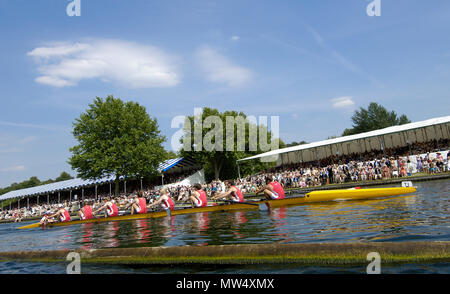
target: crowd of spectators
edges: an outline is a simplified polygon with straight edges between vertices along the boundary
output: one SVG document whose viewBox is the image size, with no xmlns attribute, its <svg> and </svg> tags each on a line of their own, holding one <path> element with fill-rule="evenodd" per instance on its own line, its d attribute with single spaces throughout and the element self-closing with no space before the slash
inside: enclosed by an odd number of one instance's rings
<svg viewBox="0 0 450 294">
<path fill-rule="evenodd" d="M 402 177 L 408 177 L 415 173 L 437 174 L 450 171 L 450 151 L 437 151 L 432 148 L 436 142 L 415 144 L 406 149 L 390 149 L 383 152 L 376 152 L 339 156 L 331 156 L 315 162 L 299 163 L 278 166 L 260 173 L 235 180 L 236 186 L 244 193 L 253 193 L 263 185 L 266 177 L 271 176 L 286 188 L 298 188 L 363 181 L 369 181 Z M 50 211 L 57 211 L 59 203 L 50 203 L 10 210 L 1 210 L 0 215 L 0 220 L 10 220 L 19 221 L 23 218 L 36 217 Z M 191 185 L 177 185 L 167 187 L 174 201 L 179 204 L 186 203 L 192 192 Z M 225 183 L 220 180 L 215 180 L 203 186 L 208 196 L 225 191 Z M 132 200 L 136 191 L 126 194 L 122 194 L 113 198 L 121 210 Z M 154 188 L 148 188 L 143 191 L 148 203 L 155 201 L 159 195 L 159 191 Z M 71 213 L 75 213 L 80 209 L 81 201 L 64 201 L 64 205 Z M 94 199 L 94 196 L 87 196 L 86 199 L 91 198 L 95 207 L 99 207 L 103 199 L 109 195 L 103 194 Z M 170 177 L 172 181 L 179 181 L 190 175 L 186 173 Z M 443 150 L 448 150 L 448 139 L 439 142 Z M 412 151 L 415 155 L 409 155 Z"/>
</svg>

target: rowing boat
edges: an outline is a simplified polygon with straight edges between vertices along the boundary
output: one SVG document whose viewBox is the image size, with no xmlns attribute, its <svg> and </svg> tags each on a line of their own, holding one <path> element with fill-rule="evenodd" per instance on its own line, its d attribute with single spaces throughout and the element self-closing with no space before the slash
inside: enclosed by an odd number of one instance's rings
<svg viewBox="0 0 450 294">
<path fill-rule="evenodd" d="M 304 195 L 292 197 L 288 197 L 280 200 L 272 200 L 252 201 L 250 206 L 250 202 L 244 203 L 220 204 L 215 203 L 207 207 L 176 209 L 170 213 L 171 216 L 186 214 L 217 211 L 242 210 L 257 210 L 259 205 L 264 204 L 272 208 L 320 202 L 350 200 L 357 200 L 396 196 L 416 192 L 416 187 L 391 187 L 389 188 L 350 189 L 324 190 L 310 192 Z M 64 222 L 50 223 L 46 225 L 47 227 L 54 226 L 65 226 L 86 223 L 92 223 L 133 220 L 166 217 L 168 214 L 164 211 L 152 212 L 144 214 L 123 215 L 114 217 L 109 217 L 97 218 L 86 220 L 76 220 L 68 222 Z M 28 229 L 40 227 L 40 223 L 35 223 L 20 227 L 18 229 Z"/>
</svg>

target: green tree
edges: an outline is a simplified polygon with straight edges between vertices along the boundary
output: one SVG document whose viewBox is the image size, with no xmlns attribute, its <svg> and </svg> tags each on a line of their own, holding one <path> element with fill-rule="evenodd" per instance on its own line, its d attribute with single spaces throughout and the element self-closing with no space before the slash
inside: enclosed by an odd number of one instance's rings
<svg viewBox="0 0 450 294">
<path fill-rule="evenodd" d="M 246 115 L 242 112 L 230 111 L 220 112 L 216 109 L 204 107 L 201 116 L 192 116 L 188 117 L 183 129 L 184 133 L 181 139 L 183 147 L 179 154 L 184 157 L 188 157 L 192 158 L 202 165 L 205 170 L 205 176 L 207 180 L 216 179 L 227 179 L 238 177 L 237 164 L 237 160 L 263 152 L 258 139 L 262 134 L 267 134 L 266 143 L 271 142 L 272 133 L 267 131 L 267 126 L 258 126 L 248 120 Z M 242 164 L 241 175 L 243 175 L 261 170 L 273 165 L 273 163 L 254 162 L 249 164 L 245 163 Z M 195 127 L 201 126 L 200 139 L 198 143 Z M 283 147 L 284 143 L 279 138 L 278 145 Z M 218 133 L 222 133 L 222 141 L 218 140 Z M 206 146 L 204 142 L 210 142 L 211 146 Z M 230 126 L 234 118 L 234 123 Z M 252 136 L 256 134 L 256 138 Z M 210 119 L 213 117 L 217 119 Z"/>
<path fill-rule="evenodd" d="M 64 181 L 69 180 L 74 178 L 69 174 L 67 172 L 63 171 L 64 172 L 61 172 L 60 176 L 55 179 L 55 183 L 56 182 Z"/>
<path fill-rule="evenodd" d="M 294 141 L 282 147 L 280 146 L 282 148 L 296 146 L 300 145 L 307 144 L 307 142 L 302 140 L 303 141 L 298 142 Z"/>
<path fill-rule="evenodd" d="M 342 135 L 344 136 L 356 134 L 371 131 L 388 127 L 398 125 L 406 124 L 411 122 L 404 114 L 398 117 L 395 111 L 389 111 L 384 107 L 376 103 L 371 102 L 367 109 L 361 107 L 360 110 L 356 110 L 354 114 L 351 119 L 353 124 L 351 129 L 345 129 Z"/>
<path fill-rule="evenodd" d="M 33 187 L 52 183 L 66 180 L 73 179 L 73 177 L 68 174 L 69 173 L 63 171 L 58 178 L 54 179 L 56 180 L 49 179 L 45 181 L 40 181 L 36 176 L 30 177 L 30 179 L 23 181 L 19 183 L 13 183 L 9 186 L 4 188 L 0 188 L 0 195 L 2 195 L 11 191 L 12 191 L 29 188 Z"/>
<path fill-rule="evenodd" d="M 167 159 L 174 159 L 179 157 L 179 155 L 173 151 L 171 150 L 170 149 L 167 153 Z"/>
<path fill-rule="evenodd" d="M 124 102 L 118 98 L 109 96 L 105 99 L 97 97 L 87 110 L 78 117 L 73 124 L 73 135 L 79 144 L 71 148 L 72 155 L 69 160 L 73 169 L 77 171 L 79 177 L 86 179 L 96 179 L 111 175 L 115 175 L 115 192 L 117 196 L 119 189 L 119 177 L 123 176 L 127 178 L 154 176 L 157 172 L 158 165 L 167 158 L 167 154 L 162 145 L 166 138 L 161 135 L 156 118 L 151 118 L 144 107 L 135 102 Z"/>
</svg>

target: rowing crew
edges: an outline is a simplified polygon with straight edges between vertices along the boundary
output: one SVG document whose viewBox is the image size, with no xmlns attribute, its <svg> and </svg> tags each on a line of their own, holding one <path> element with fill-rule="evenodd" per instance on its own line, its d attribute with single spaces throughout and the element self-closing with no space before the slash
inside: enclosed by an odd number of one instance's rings
<svg viewBox="0 0 450 294">
<path fill-rule="evenodd" d="M 64 207 L 64 205 L 60 204 L 59 203 L 57 213 L 52 214 L 51 211 L 47 211 L 42 218 L 40 222 L 41 225 L 45 225 L 48 223 L 52 223 L 57 222 L 58 219 L 61 222 L 66 222 L 71 220 L 71 218 L 69 213 Z"/>
<path fill-rule="evenodd" d="M 131 206 L 131 214 L 142 214 L 147 213 L 147 210 L 158 205 L 165 210 L 174 210 L 175 206 L 173 201 L 167 189 L 164 188 L 160 190 L 161 195 L 157 201 L 148 205 L 143 192 L 142 191 L 138 191 L 134 198 L 134 200 L 124 207 L 127 209 Z M 95 218 L 98 212 L 103 211 L 105 217 L 114 217 L 119 216 L 119 209 L 115 202 L 109 196 L 106 197 L 102 206 L 95 210 L 94 209 L 89 200 L 85 200 L 83 206 L 78 213 L 80 220 L 86 220 Z M 46 212 L 40 222 L 42 224 L 58 222 L 67 222 L 72 220 L 69 213 L 62 204 L 59 204 L 57 213 Z"/>
<path fill-rule="evenodd" d="M 152 203 L 147 205 L 145 197 L 142 191 L 137 192 L 133 201 L 126 206 L 125 209 L 131 208 L 131 214 L 145 214 L 151 208 L 159 205 L 163 210 L 173 211 L 175 207 L 174 203 L 166 187 L 160 190 L 160 196 L 158 200 Z M 85 201 L 83 206 L 78 214 L 81 220 L 93 219 L 97 212 L 104 211 L 104 217 L 114 217 L 119 216 L 119 210 L 116 204 L 112 201 L 110 197 L 106 197 L 104 204 L 95 211 L 88 201 Z M 270 177 L 266 177 L 266 185 L 256 192 L 256 195 L 263 193 L 267 200 L 285 199 L 285 194 L 284 190 L 279 182 L 275 181 Z M 225 182 L 227 188 L 226 192 L 213 196 L 211 200 L 224 199 L 236 203 L 241 203 L 245 202 L 243 194 L 233 181 L 230 180 Z M 193 208 L 205 207 L 208 205 L 206 193 L 201 184 L 198 183 L 193 186 L 193 192 L 189 199 Z M 56 222 L 55 218 L 60 222 L 67 222 L 72 220 L 69 213 L 61 203 L 57 212 L 53 214 L 47 212 L 41 220 L 41 224 Z"/>
<path fill-rule="evenodd" d="M 277 200 L 285 198 L 285 192 L 282 186 L 279 182 L 275 181 L 269 176 L 267 176 L 265 181 L 266 185 L 261 188 L 260 190 L 256 191 L 255 195 L 257 195 L 262 192 L 267 200 Z M 226 186 L 228 190 L 224 193 L 212 197 L 213 200 L 222 199 L 233 201 L 231 202 L 241 203 L 245 201 L 242 192 L 238 189 L 233 181 L 225 181 Z"/>
</svg>

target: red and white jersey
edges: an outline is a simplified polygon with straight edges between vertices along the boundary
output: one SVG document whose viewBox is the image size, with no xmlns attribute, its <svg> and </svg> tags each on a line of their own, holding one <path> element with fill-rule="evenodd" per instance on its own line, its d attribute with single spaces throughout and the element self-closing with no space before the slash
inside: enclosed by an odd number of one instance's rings
<svg viewBox="0 0 450 294">
<path fill-rule="evenodd" d="M 118 210 L 118 209 L 115 203 L 111 202 L 110 203 L 109 201 L 110 205 L 108 205 L 106 209 L 107 211 L 107 215 L 110 217 L 117 216 L 119 215 Z"/>
<path fill-rule="evenodd" d="M 60 213 L 60 221 L 62 222 L 66 222 L 71 221 L 71 218 L 69 213 L 66 209 L 62 209 L 63 211 L 64 212 Z"/>
<path fill-rule="evenodd" d="M 137 213 L 140 214 L 147 213 L 147 208 L 146 199 L 143 197 L 139 198 L 138 199 L 139 203 L 138 204 L 138 208 Z"/>
<path fill-rule="evenodd" d="M 207 197 L 205 191 L 201 190 L 197 190 L 199 191 L 196 191 L 199 195 L 198 199 L 194 203 L 196 207 L 206 207 L 207 205 Z"/>
<path fill-rule="evenodd" d="M 244 198 L 242 192 L 235 186 L 231 186 L 237 190 L 235 191 L 233 191 L 231 195 L 232 195 L 232 200 L 235 202 L 244 202 Z"/>
<path fill-rule="evenodd" d="M 285 193 L 283 188 L 279 182 L 275 181 L 269 183 L 273 188 L 274 199 L 284 199 L 285 197 Z"/>
<path fill-rule="evenodd" d="M 165 195 L 167 196 L 167 199 L 165 199 L 161 202 L 162 208 L 166 210 L 169 209 L 172 211 L 173 211 L 175 207 L 174 203 L 172 199 L 169 195 Z"/>
<path fill-rule="evenodd" d="M 92 219 L 93 218 L 92 207 L 89 205 L 87 205 L 83 207 L 81 211 L 82 212 L 81 217 L 84 220 Z"/>
</svg>

